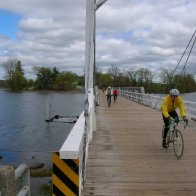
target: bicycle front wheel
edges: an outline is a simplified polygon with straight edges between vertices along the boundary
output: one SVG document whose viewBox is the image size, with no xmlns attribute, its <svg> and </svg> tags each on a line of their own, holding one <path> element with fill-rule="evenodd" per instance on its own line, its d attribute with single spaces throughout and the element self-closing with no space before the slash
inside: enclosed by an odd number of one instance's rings
<svg viewBox="0 0 196 196">
<path fill-rule="evenodd" d="M 174 137 L 173 146 L 175 155 L 177 159 L 180 159 L 182 157 L 184 149 L 184 144 L 183 137 L 182 133 L 178 130 L 175 130 Z"/>
</svg>

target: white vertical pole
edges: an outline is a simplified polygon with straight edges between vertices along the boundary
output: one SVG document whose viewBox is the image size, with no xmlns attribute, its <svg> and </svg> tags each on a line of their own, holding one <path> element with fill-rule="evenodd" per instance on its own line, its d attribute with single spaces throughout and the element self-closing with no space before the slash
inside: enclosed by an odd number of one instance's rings
<svg viewBox="0 0 196 196">
<path fill-rule="evenodd" d="M 89 84 L 88 86 L 89 80 L 88 82 L 89 78 L 88 79 L 89 75 L 89 71 L 90 57 L 90 50 L 89 52 L 90 48 L 90 0 L 86 0 L 86 30 L 85 35 L 86 33 L 85 38 L 85 87 L 86 99 L 88 96 L 88 88 Z"/>
<path fill-rule="evenodd" d="M 93 90 L 94 76 L 95 55 L 95 33 L 96 29 L 95 24 L 96 23 L 95 18 L 96 10 L 98 10 L 100 6 L 106 2 L 108 0 L 99 0 L 97 3 L 96 0 L 86 0 L 86 31 L 85 50 L 85 85 L 86 99 L 88 95 L 88 92 L 90 89 Z"/>
<path fill-rule="evenodd" d="M 94 34 L 95 28 L 95 0 L 91 0 L 91 16 L 90 37 L 91 44 L 90 53 L 90 60 L 89 75 L 89 87 L 92 91 L 93 89 L 94 73 L 94 57 L 95 57 L 94 53 L 95 49 L 94 51 L 95 44 L 94 40 L 95 32 Z"/>
<path fill-rule="evenodd" d="M 85 52 L 85 81 L 86 97 L 87 95 L 89 90 L 93 88 L 93 75 L 94 69 L 93 64 L 94 66 L 94 41 L 93 43 L 94 37 L 94 28 L 95 12 L 95 8 L 94 10 L 95 4 L 95 0 L 86 0 L 86 33 Z"/>
</svg>

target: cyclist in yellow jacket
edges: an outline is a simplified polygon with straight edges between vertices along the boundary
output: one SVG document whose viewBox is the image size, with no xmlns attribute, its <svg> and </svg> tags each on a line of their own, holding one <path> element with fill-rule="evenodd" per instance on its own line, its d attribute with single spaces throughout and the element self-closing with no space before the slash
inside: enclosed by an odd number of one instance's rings
<svg viewBox="0 0 196 196">
<path fill-rule="evenodd" d="M 173 118 L 178 118 L 178 115 L 176 111 L 175 111 L 178 107 L 180 115 L 187 124 L 188 122 L 188 121 L 186 117 L 186 113 L 182 97 L 181 97 L 179 92 L 177 89 L 173 89 L 169 92 L 171 93 L 165 97 L 164 97 L 161 108 L 162 112 L 163 119 L 165 126 L 162 144 L 163 148 L 166 148 L 166 138 L 169 128 L 168 128 L 171 120 L 171 116 Z"/>
</svg>

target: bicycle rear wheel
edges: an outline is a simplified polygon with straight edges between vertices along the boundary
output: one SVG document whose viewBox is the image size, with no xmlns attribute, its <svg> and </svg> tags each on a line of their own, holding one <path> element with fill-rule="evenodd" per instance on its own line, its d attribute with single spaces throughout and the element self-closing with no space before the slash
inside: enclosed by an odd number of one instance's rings
<svg viewBox="0 0 196 196">
<path fill-rule="evenodd" d="M 167 134 L 166 141 L 166 149 L 170 148 L 169 147 L 169 145 L 171 141 L 170 129 Z"/>
<path fill-rule="evenodd" d="M 178 130 L 176 128 L 175 132 L 173 144 L 174 152 L 177 159 L 180 159 L 182 157 L 184 149 L 184 144 L 183 137 L 182 133 Z"/>
<path fill-rule="evenodd" d="M 108 103 L 108 107 L 110 107 L 111 103 L 111 97 L 108 97 L 107 101 Z"/>
<path fill-rule="evenodd" d="M 117 99 L 117 95 L 114 95 L 114 101 L 115 103 Z"/>
</svg>

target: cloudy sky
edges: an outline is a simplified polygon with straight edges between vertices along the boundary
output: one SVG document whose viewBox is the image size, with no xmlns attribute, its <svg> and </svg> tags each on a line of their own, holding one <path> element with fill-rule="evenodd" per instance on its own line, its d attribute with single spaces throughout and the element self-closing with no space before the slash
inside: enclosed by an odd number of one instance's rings
<svg viewBox="0 0 196 196">
<path fill-rule="evenodd" d="M 139 68 L 148 68 L 153 72 L 160 72 L 163 68 L 173 70 L 176 66 L 196 28 L 196 0 L 164 0 L 160 1 L 154 0 L 109 0 L 96 11 L 96 57 L 97 64 L 104 73 L 111 64 L 117 66 L 122 72 L 134 67 Z M 10 57 L 14 57 L 21 61 L 27 78 L 34 78 L 35 74 L 31 67 L 38 66 L 56 67 L 61 71 L 72 71 L 78 74 L 84 74 L 85 48 L 85 30 L 86 0 L 25 0 L 0 0 L 0 80 L 5 74 L 1 64 Z M 196 48 L 194 46 L 187 65 L 186 72 L 196 74 Z M 180 65 L 178 71 L 180 73 L 184 65 L 189 51 L 191 47 L 189 47 L 187 52 Z"/>
</svg>

